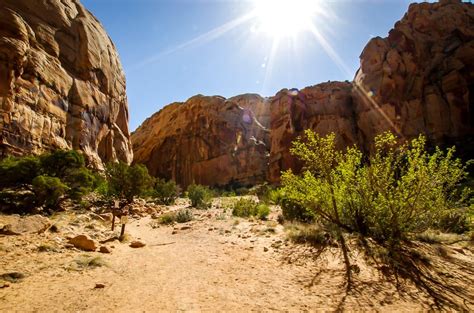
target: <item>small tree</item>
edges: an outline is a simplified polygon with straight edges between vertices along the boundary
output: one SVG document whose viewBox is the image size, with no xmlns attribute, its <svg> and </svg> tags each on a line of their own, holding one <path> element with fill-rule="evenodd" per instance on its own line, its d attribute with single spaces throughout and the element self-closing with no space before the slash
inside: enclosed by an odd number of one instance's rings
<svg viewBox="0 0 474 313">
<path fill-rule="evenodd" d="M 355 232 L 371 237 L 380 243 L 393 248 L 410 233 L 421 232 L 436 225 L 440 218 L 455 207 L 463 203 L 469 192 L 459 193 L 458 183 L 467 176 L 466 166 L 453 157 L 454 147 L 444 153 L 438 147 L 432 155 L 425 150 L 426 139 L 421 136 L 409 142 L 400 143 L 391 132 L 377 136 L 375 140 L 375 151 L 365 163 L 362 154 L 356 147 L 349 148 L 344 152 L 335 150 L 335 135 L 331 134 L 323 138 L 307 129 L 305 139 L 298 139 L 293 145 L 291 152 L 304 162 L 305 166 L 302 175 L 295 175 L 290 170 L 282 174 L 283 192 L 290 202 L 300 205 L 310 211 L 316 220 L 335 229 L 343 250 L 349 285 L 350 283 L 350 264 L 342 231 Z"/>
<path fill-rule="evenodd" d="M 108 190 L 107 194 L 112 197 L 120 199 L 120 211 L 122 211 L 125 206 L 133 202 L 134 197 L 147 194 L 153 185 L 153 178 L 149 175 L 146 167 L 139 164 L 130 166 L 122 162 L 111 163 L 106 166 L 106 177 L 108 184 Z M 120 237 L 123 237 L 125 229 L 125 224 L 122 224 L 122 228 Z M 115 212 L 114 212 L 112 228 L 113 230 L 115 219 Z"/>
</svg>

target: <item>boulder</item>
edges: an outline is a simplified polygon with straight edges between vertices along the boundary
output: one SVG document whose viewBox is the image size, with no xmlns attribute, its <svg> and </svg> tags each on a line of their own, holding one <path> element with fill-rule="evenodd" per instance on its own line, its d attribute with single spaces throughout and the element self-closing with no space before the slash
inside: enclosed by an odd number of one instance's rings
<svg viewBox="0 0 474 313">
<path fill-rule="evenodd" d="M 21 217 L 18 215 L 11 215 L 7 216 L 0 216 L 0 234 L 9 235 L 37 234 L 45 232 L 51 225 L 51 223 L 49 219 L 40 215 L 35 215 L 31 216 Z"/>
<path fill-rule="evenodd" d="M 132 248 L 140 248 L 146 246 L 146 244 L 140 241 L 135 241 L 131 242 L 129 246 Z"/>
<path fill-rule="evenodd" d="M 15 155 L 37 154 L 54 149 L 75 149 L 83 151 L 89 162 L 97 167 L 101 167 L 104 162 L 120 160 L 131 163 L 132 157 L 128 126 L 128 107 L 125 86 L 125 78 L 115 46 L 97 19 L 76 0 L 1 0 L 0 5 L 0 87 L 0 156 Z"/>
<path fill-rule="evenodd" d="M 85 251 L 94 251 L 98 248 L 96 242 L 85 235 L 79 235 L 69 239 L 69 243 L 73 245 L 74 245 L 75 248 Z"/>
</svg>

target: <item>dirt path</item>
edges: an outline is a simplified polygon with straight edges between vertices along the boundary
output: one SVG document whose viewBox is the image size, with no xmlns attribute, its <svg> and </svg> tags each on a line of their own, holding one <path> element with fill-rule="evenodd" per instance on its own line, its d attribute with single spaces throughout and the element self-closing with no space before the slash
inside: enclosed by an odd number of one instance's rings
<svg viewBox="0 0 474 313">
<path fill-rule="evenodd" d="M 359 288 L 347 296 L 343 287 L 344 270 L 336 254 L 329 253 L 317 262 L 303 258 L 293 263 L 288 262 L 292 253 L 303 253 L 286 242 L 282 226 L 272 222 L 253 222 L 234 219 L 219 212 L 204 213 L 194 221 L 176 226 L 150 227 L 152 220 L 148 217 L 135 220 L 127 226 L 130 236 L 145 243 L 146 247 L 135 249 L 117 241 L 107 244 L 113 247 L 112 254 L 86 253 L 91 256 L 100 256 L 108 265 L 81 271 L 70 270 L 70 263 L 85 253 L 66 249 L 48 252 L 38 252 L 38 244 L 46 241 L 50 242 L 59 241 L 56 234 L 48 234 L 23 237 L 0 237 L 0 273 L 12 271 L 26 273 L 26 278 L 0 290 L 0 312 L 137 312 L 182 311 L 190 312 L 209 311 L 243 312 L 254 311 L 332 311 L 340 309 L 352 310 L 417 311 L 429 308 L 432 303 L 425 295 L 410 286 L 406 287 L 405 297 L 397 293 L 393 284 L 384 281 L 375 273 L 363 267 L 358 277 Z M 93 287 L 98 283 L 104 284 L 105 288 L 97 289 Z M 314 285 L 310 286 L 316 276 Z"/>
</svg>

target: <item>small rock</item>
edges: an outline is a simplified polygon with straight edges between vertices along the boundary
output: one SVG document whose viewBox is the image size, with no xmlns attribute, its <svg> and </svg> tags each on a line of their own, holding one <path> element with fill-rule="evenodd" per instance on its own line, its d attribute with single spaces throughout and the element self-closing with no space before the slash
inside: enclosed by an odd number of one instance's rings
<svg viewBox="0 0 474 313">
<path fill-rule="evenodd" d="M 1 278 L 6 281 L 13 283 L 14 283 L 18 282 L 24 278 L 25 278 L 25 275 L 23 273 L 17 272 L 9 272 L 11 273 L 7 273 L 0 275 L 0 279 Z"/>
<path fill-rule="evenodd" d="M 9 284 L 5 282 L 1 282 L 0 285 L 0 289 L 6 288 L 10 286 Z"/>
<path fill-rule="evenodd" d="M 178 233 L 177 230 L 173 230 L 171 234 L 174 235 Z"/>
<path fill-rule="evenodd" d="M 267 252 L 268 250 L 267 246 L 266 248 L 265 246 L 263 249 L 264 252 Z"/>
<path fill-rule="evenodd" d="M 106 246 L 101 246 L 99 250 L 100 253 L 104 253 L 107 254 L 111 253 L 111 250 Z"/>
<path fill-rule="evenodd" d="M 229 230 L 225 230 L 225 233 L 231 233 L 231 231 Z"/>
<path fill-rule="evenodd" d="M 133 241 L 129 246 L 133 248 L 140 248 L 145 246 L 146 244 L 142 242 L 138 241 Z"/>
<path fill-rule="evenodd" d="M 69 243 L 75 245 L 73 246 L 81 250 L 88 251 L 95 251 L 97 248 L 95 241 L 89 238 L 85 235 L 79 235 L 69 240 Z"/>
<path fill-rule="evenodd" d="M 181 230 L 187 230 L 191 229 L 191 226 L 185 226 L 181 227 Z"/>
<path fill-rule="evenodd" d="M 70 249 L 74 248 L 76 247 L 72 244 L 68 243 L 64 245 L 65 248 Z"/>
<path fill-rule="evenodd" d="M 101 283 L 96 283 L 95 287 L 93 288 L 97 289 L 101 289 L 105 288 L 105 285 Z"/>
<path fill-rule="evenodd" d="M 50 232 L 57 233 L 59 232 L 59 226 L 58 228 L 57 224 L 53 224 L 49 229 Z"/>
</svg>

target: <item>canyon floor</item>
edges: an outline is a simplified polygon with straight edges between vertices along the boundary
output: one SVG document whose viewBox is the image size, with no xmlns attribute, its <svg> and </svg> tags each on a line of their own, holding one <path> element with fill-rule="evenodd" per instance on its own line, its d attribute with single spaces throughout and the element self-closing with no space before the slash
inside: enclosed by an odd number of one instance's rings
<svg viewBox="0 0 474 313">
<path fill-rule="evenodd" d="M 389 278 L 367 263 L 361 255 L 353 251 L 351 257 L 357 265 L 353 286 L 349 291 L 345 287 L 345 269 L 337 247 L 329 248 L 320 253 L 313 247 L 295 244 L 287 240 L 284 227 L 275 221 L 280 209 L 274 206 L 268 221 L 250 220 L 232 217 L 230 210 L 220 205 L 205 211 L 194 210 L 195 219 L 189 223 L 161 226 L 148 214 L 135 215 L 127 226 L 127 234 L 125 242 L 115 240 L 102 244 L 112 250 L 110 254 L 80 251 L 67 245 L 67 237 L 76 234 L 87 234 L 98 241 L 113 237 L 109 222 L 92 213 L 66 212 L 55 215 L 51 219 L 55 226 L 54 232 L 48 230 L 41 234 L 31 234 L 16 236 L 0 236 L 0 274 L 4 281 L 0 280 L 0 312 L 135 312 L 184 311 L 188 312 L 211 311 L 241 312 L 256 311 L 422 311 L 437 309 L 434 298 L 408 280 Z M 474 310 L 468 295 L 474 295 L 474 277 L 471 272 L 474 267 L 474 247 L 470 244 L 444 246 L 445 258 L 429 254 L 435 249 L 426 244 L 421 248 L 438 268 L 447 273 L 444 278 L 466 310 Z M 184 199 L 175 205 L 162 210 L 175 210 L 189 205 Z M 136 240 L 145 243 L 144 247 L 132 248 L 129 243 Z M 21 277 L 7 279 L 4 273 L 19 272 Z M 0 215 L 0 223 L 8 218 Z"/>
</svg>

